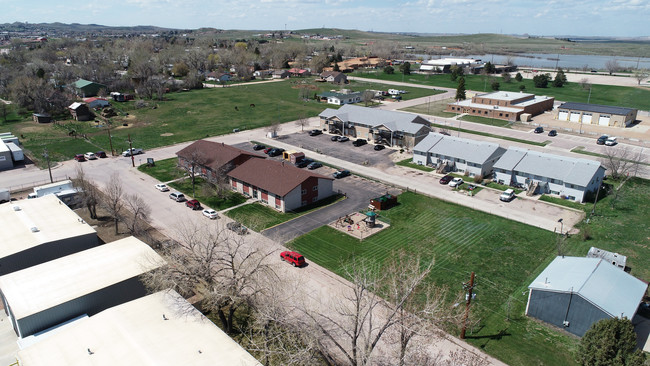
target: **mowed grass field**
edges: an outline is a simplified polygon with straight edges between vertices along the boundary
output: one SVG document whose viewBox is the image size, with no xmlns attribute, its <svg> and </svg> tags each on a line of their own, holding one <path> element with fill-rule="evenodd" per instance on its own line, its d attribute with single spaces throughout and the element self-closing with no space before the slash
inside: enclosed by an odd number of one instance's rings
<svg viewBox="0 0 650 366">
<path fill-rule="evenodd" d="M 164 101 L 148 100 L 145 108 L 135 109 L 135 102 L 113 103 L 114 107 L 121 112 L 120 116 L 112 118 L 111 134 L 113 147 L 118 153 L 128 148 L 128 135 L 132 139 L 134 147 L 147 149 L 229 133 L 236 129 L 244 130 L 316 116 L 327 108 L 339 108 L 334 105 L 300 98 L 300 87 L 308 88 L 310 99 L 317 93 L 344 88 L 359 91 L 368 89 L 387 90 L 390 85 L 361 82 L 353 82 L 344 86 L 315 82 L 313 77 L 268 83 L 252 83 L 226 87 L 211 88 L 167 94 Z M 25 136 L 20 140 L 37 162 L 43 149 L 47 147 L 53 160 L 73 159 L 74 154 L 102 150 L 110 152 L 109 134 L 104 123 L 89 122 L 63 121 L 58 124 L 36 124 L 30 120 L 8 123 L 4 127 L 17 136 Z M 436 94 L 434 90 L 418 88 L 403 88 L 409 92 L 403 97 L 407 99 Z M 84 138 L 69 136 L 71 130 Z"/>
<path fill-rule="evenodd" d="M 465 75 L 466 90 L 482 92 L 492 92 L 490 80 L 493 78 L 500 83 L 500 90 L 505 91 L 519 92 L 520 84 L 525 86 L 524 92 L 553 97 L 560 101 L 580 102 L 585 103 L 589 100 L 590 104 L 600 104 L 648 110 L 650 109 L 650 90 L 641 88 L 593 84 L 590 98 L 589 89 L 585 90 L 579 83 L 569 83 L 560 88 L 552 87 L 550 82 L 548 88 L 535 88 L 532 79 L 524 79 L 519 83 L 513 78 L 510 83 L 505 83 L 499 75 L 490 75 L 487 82 L 482 75 Z M 457 81 L 452 81 L 449 74 L 432 75 L 412 74 L 404 77 L 404 82 L 452 88 L 457 88 Z M 362 72 L 352 73 L 355 76 L 393 81 L 402 81 L 402 74 L 385 74 L 382 70 L 372 73 Z M 553 79 L 555 74 L 551 73 Z"/>
<path fill-rule="evenodd" d="M 472 308 L 472 318 L 482 320 L 468 335 L 469 342 L 512 365 L 544 364 L 549 365 L 573 365 L 572 350 L 576 343 L 575 339 L 554 332 L 523 316 L 527 296 L 526 287 L 534 278 L 555 256 L 556 236 L 550 232 L 434 199 L 407 192 L 398 197 L 399 205 L 380 214 L 390 219 L 391 226 L 383 231 L 361 241 L 328 227 L 323 227 L 296 239 L 288 244 L 307 258 L 341 275 L 343 266 L 359 256 L 383 263 L 396 249 L 404 249 L 411 253 L 422 255 L 425 261 L 435 259 L 435 268 L 428 280 L 440 286 L 447 286 L 453 294 L 462 291 L 462 283 L 468 281 L 472 271 L 476 272 L 477 296 Z"/>
</svg>

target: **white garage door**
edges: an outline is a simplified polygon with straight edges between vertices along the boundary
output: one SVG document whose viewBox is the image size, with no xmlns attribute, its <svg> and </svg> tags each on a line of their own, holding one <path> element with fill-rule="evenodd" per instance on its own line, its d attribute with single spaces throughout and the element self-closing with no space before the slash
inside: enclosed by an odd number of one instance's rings
<svg viewBox="0 0 650 366">
<path fill-rule="evenodd" d="M 564 111 L 560 111 L 558 116 L 558 120 L 564 121 L 568 120 L 568 112 Z"/>
<path fill-rule="evenodd" d="M 580 120 L 580 113 L 571 112 L 570 117 L 570 121 L 573 122 L 579 122 Z"/>
<path fill-rule="evenodd" d="M 605 126 L 609 125 L 610 121 L 610 116 L 608 115 L 601 115 L 599 118 L 599 125 L 605 125 Z"/>
<path fill-rule="evenodd" d="M 592 121 L 592 115 L 590 114 L 583 114 L 582 121 L 582 122 L 586 124 L 590 124 Z"/>
</svg>

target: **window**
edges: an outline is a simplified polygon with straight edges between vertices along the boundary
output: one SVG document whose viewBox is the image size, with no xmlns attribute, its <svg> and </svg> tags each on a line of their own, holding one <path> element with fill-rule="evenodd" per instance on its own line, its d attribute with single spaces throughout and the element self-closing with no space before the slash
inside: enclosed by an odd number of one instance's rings
<svg viewBox="0 0 650 366">
<path fill-rule="evenodd" d="M 316 202 L 318 199 L 318 197 L 313 197 L 312 200 L 312 202 Z"/>
<path fill-rule="evenodd" d="M 302 189 L 301 194 L 304 195 L 307 193 L 306 189 Z"/>
<path fill-rule="evenodd" d="M 280 205 L 276 203 L 275 206 L 276 209 L 280 210 L 281 209 L 281 205 Z"/>
<path fill-rule="evenodd" d="M 312 186 L 312 191 L 318 191 L 318 186 L 317 185 L 313 187 Z"/>
</svg>

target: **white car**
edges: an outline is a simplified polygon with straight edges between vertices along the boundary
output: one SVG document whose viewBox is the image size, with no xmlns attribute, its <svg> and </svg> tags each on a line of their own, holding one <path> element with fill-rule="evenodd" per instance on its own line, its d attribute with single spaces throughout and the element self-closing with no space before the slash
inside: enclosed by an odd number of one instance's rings
<svg viewBox="0 0 650 366">
<path fill-rule="evenodd" d="M 97 156 L 94 154 L 96 153 L 88 152 L 84 154 L 85 159 L 89 160 L 93 160 L 97 159 Z"/>
<path fill-rule="evenodd" d="M 463 179 L 461 178 L 453 178 L 449 184 L 450 187 L 454 188 L 458 187 L 464 183 Z"/>
<path fill-rule="evenodd" d="M 202 212 L 204 216 L 205 216 L 211 219 L 217 219 L 218 217 L 218 215 L 216 211 L 212 209 L 204 209 Z"/>
<path fill-rule="evenodd" d="M 160 183 L 162 184 L 156 184 L 155 187 L 158 190 L 162 192 L 170 191 L 167 185 Z"/>
<path fill-rule="evenodd" d="M 515 198 L 515 193 L 513 189 L 507 189 L 499 196 L 500 200 L 505 202 L 509 202 Z"/>
<path fill-rule="evenodd" d="M 613 146 L 617 144 L 617 138 L 615 137 L 608 137 L 606 141 L 605 140 L 605 145 L 608 146 Z"/>
</svg>

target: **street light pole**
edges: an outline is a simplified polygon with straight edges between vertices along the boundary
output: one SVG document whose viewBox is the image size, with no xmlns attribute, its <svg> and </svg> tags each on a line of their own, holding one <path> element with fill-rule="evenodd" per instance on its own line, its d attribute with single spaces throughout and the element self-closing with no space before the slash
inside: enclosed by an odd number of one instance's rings
<svg viewBox="0 0 650 366">
<path fill-rule="evenodd" d="M 53 179 L 51 171 L 50 161 L 49 156 L 47 149 L 48 148 L 44 148 L 43 158 L 44 156 L 46 159 L 48 168 L 49 176 L 51 183 L 53 183 Z"/>
<path fill-rule="evenodd" d="M 130 154 L 132 162 L 132 167 L 135 167 L 134 158 L 134 156 L 132 146 L 132 141 L 129 133 L 128 135 L 129 149 Z"/>
</svg>

